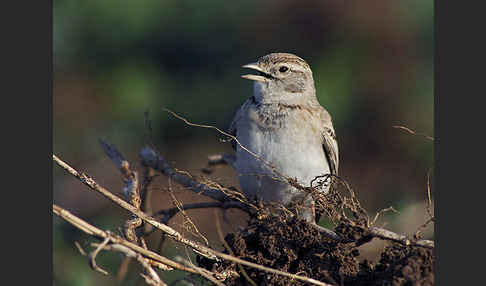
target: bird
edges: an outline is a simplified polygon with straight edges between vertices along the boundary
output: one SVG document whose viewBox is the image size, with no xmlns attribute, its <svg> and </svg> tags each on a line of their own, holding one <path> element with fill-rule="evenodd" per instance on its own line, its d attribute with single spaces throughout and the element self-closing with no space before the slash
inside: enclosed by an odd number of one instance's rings
<svg viewBox="0 0 486 286">
<path fill-rule="evenodd" d="M 229 134 L 233 136 L 232 145 L 235 152 L 233 167 L 236 171 L 241 189 L 246 197 L 269 202 L 276 202 L 287 206 L 296 202 L 302 202 L 298 216 L 308 222 L 316 224 L 315 202 L 309 193 L 291 186 L 287 181 L 278 178 L 282 175 L 295 179 L 300 185 L 309 187 L 313 179 L 328 174 L 337 175 L 339 162 L 337 141 L 330 113 L 318 102 L 312 71 L 308 63 L 298 56 L 288 53 L 271 53 L 261 57 L 255 62 L 241 66 L 253 70 L 257 74 L 245 74 L 240 77 L 253 81 L 253 95 L 248 98 L 236 112 L 228 130 Z M 320 191 L 326 194 L 329 190 L 330 180 L 328 176 Z"/>
</svg>

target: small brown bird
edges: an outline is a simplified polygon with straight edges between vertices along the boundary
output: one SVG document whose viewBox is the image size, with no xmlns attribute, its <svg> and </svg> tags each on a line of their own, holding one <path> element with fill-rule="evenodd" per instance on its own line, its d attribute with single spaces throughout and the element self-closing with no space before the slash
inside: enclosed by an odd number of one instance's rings
<svg viewBox="0 0 486 286">
<path fill-rule="evenodd" d="M 315 222 L 315 211 L 313 198 L 307 193 L 291 186 L 286 182 L 275 178 L 280 174 L 296 179 L 302 186 L 310 186 L 311 181 L 318 176 L 328 174 L 338 174 L 338 147 L 330 114 L 319 103 L 317 99 L 312 72 L 309 65 L 298 56 L 287 53 L 273 53 L 262 57 L 256 62 L 242 66 L 257 71 L 257 74 L 248 74 L 241 77 L 254 81 L 253 94 L 238 110 L 228 130 L 244 148 L 233 142 L 236 153 L 236 160 L 233 165 L 237 172 L 240 185 L 245 195 L 266 201 L 279 202 L 286 205 L 301 199 L 304 207 L 298 214 L 309 222 Z M 329 177 L 324 183 L 323 192 L 328 192 L 330 181 Z"/>
</svg>

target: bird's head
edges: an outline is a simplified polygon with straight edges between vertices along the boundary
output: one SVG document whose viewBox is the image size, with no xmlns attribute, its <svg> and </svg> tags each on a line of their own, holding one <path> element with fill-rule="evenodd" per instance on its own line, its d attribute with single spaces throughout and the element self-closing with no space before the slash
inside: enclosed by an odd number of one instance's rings
<svg viewBox="0 0 486 286">
<path fill-rule="evenodd" d="M 264 103 L 277 103 L 296 104 L 301 103 L 309 99 L 315 99 L 315 87 L 311 69 L 309 65 L 301 58 L 295 55 L 287 53 L 272 53 L 259 58 L 257 62 L 244 65 L 242 67 L 254 70 L 258 73 L 242 75 L 242 78 L 248 79 L 254 81 L 254 94 L 257 101 Z"/>
</svg>

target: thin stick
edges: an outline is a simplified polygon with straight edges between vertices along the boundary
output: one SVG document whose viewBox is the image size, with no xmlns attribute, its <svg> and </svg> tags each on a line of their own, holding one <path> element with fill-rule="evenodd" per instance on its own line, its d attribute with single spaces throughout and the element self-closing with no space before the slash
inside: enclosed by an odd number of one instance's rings
<svg viewBox="0 0 486 286">
<path fill-rule="evenodd" d="M 167 112 L 168 112 L 174 116 L 175 117 L 185 122 L 187 125 L 197 127 L 212 129 L 234 140 L 238 145 L 238 146 L 244 150 L 256 159 L 261 161 L 267 166 L 276 174 L 281 177 L 286 178 L 276 167 L 269 162 L 262 158 L 257 154 L 253 152 L 239 142 L 239 140 L 234 136 L 214 126 L 210 125 L 206 125 L 194 123 L 189 122 L 188 120 L 172 111 L 166 108 L 162 108 Z"/>
<path fill-rule="evenodd" d="M 390 207 L 383 209 L 382 209 L 376 213 L 376 214 L 371 224 L 374 225 L 376 222 L 378 218 L 381 214 L 385 212 L 390 211 L 397 213 L 400 213 L 391 206 Z"/>
<path fill-rule="evenodd" d="M 108 275 L 108 272 L 101 268 L 97 266 L 96 261 L 96 257 L 101 249 L 108 243 L 110 239 L 107 236 L 102 243 L 90 254 L 90 265 L 92 269 L 105 275 Z"/>
<path fill-rule="evenodd" d="M 110 242 L 115 244 L 119 244 L 126 247 L 131 250 L 141 254 L 148 258 L 152 259 L 158 262 L 166 265 L 175 269 L 197 274 L 198 272 L 192 269 L 182 265 L 148 250 L 145 249 L 118 236 L 108 232 L 102 230 L 94 226 L 79 218 L 63 208 L 53 204 L 53 212 L 60 217 L 74 226 L 86 233 L 93 236 L 104 239 L 109 238 Z"/>
<path fill-rule="evenodd" d="M 427 248 L 434 248 L 434 241 L 426 240 L 420 240 L 414 241 L 403 235 L 400 235 L 385 229 L 377 227 L 371 227 L 370 230 L 372 236 L 387 240 L 391 240 L 409 246 L 407 245 L 419 246 Z"/>
<path fill-rule="evenodd" d="M 136 259 L 144 268 L 148 276 L 144 275 L 141 272 L 140 274 L 145 280 L 148 284 L 159 286 L 167 286 L 160 278 L 150 264 L 141 254 L 137 254 Z"/>
<path fill-rule="evenodd" d="M 404 130 L 413 135 L 419 135 L 424 137 L 432 141 L 434 141 L 434 138 L 430 136 L 420 133 L 418 133 L 412 130 L 411 129 L 404 126 L 391 126 L 394 128 Z"/>
<path fill-rule="evenodd" d="M 427 209 L 426 207 L 429 217 L 432 218 L 435 216 L 432 213 L 431 209 L 432 203 L 431 199 L 430 182 L 430 168 L 427 172 Z"/>
<path fill-rule="evenodd" d="M 217 211 L 218 210 L 214 209 L 214 214 L 216 223 L 216 227 L 218 235 L 220 240 L 223 244 L 226 250 L 233 256 L 235 256 L 234 252 L 233 251 L 226 241 L 225 241 L 220 222 Z M 251 285 L 256 286 L 258 285 L 249 277 L 249 276 L 241 264 L 238 264 L 238 267 L 244 277 Z"/>
<path fill-rule="evenodd" d="M 207 239 L 198 229 L 192 220 L 187 214 L 183 208 L 183 206 L 181 202 L 176 198 L 174 193 L 172 190 L 170 178 L 169 179 L 169 183 L 168 192 L 171 197 L 172 201 L 176 208 L 178 208 L 185 220 L 190 226 L 187 230 L 191 231 L 191 227 L 195 234 L 196 236 L 200 237 L 204 241 L 206 245 L 209 245 L 209 241 Z"/>
</svg>

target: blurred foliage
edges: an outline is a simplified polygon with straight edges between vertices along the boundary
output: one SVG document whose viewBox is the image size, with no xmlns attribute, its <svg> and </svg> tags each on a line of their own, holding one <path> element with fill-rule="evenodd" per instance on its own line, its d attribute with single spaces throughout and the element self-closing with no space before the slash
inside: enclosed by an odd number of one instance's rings
<svg viewBox="0 0 486 286">
<path fill-rule="evenodd" d="M 199 146 L 204 142 L 215 145 L 214 151 L 222 146 L 217 139 L 222 137 L 210 130 L 189 127 L 161 109 L 166 107 L 194 122 L 214 125 L 222 129 L 227 128 L 236 109 L 252 92 L 251 83 L 240 78 L 241 66 L 271 52 L 288 52 L 297 54 L 309 62 L 313 71 L 319 100 L 332 115 L 339 142 L 341 162 L 340 174 L 351 183 L 368 209 L 375 210 L 392 205 L 401 206 L 424 198 L 426 171 L 433 166 L 433 142 L 391 127 L 400 124 L 433 137 L 433 43 L 433 1 L 298 1 L 282 0 L 229 2 L 220 0 L 206 1 L 185 0 L 139 1 L 87 1 L 53 0 L 54 105 L 53 124 L 53 151 L 69 163 L 97 174 L 102 184 L 105 176 L 116 177 L 116 171 L 103 156 L 96 138 L 106 138 L 118 146 L 134 160 L 145 133 L 143 112 L 150 109 L 156 143 L 171 159 L 187 152 L 187 148 L 200 148 L 198 156 L 205 158 L 207 150 Z M 114 277 L 106 278 L 92 272 L 85 261 L 72 246 L 73 237 L 65 237 L 71 230 L 55 220 L 53 237 L 54 251 L 54 278 L 57 285 L 85 285 L 107 283 Z M 54 168 L 54 201 L 61 204 L 71 202 L 85 218 L 100 215 L 89 199 L 77 200 L 73 189 L 66 189 L 66 175 Z M 105 210 L 109 229 L 119 224 L 117 219 L 109 219 L 117 212 Z"/>
</svg>

